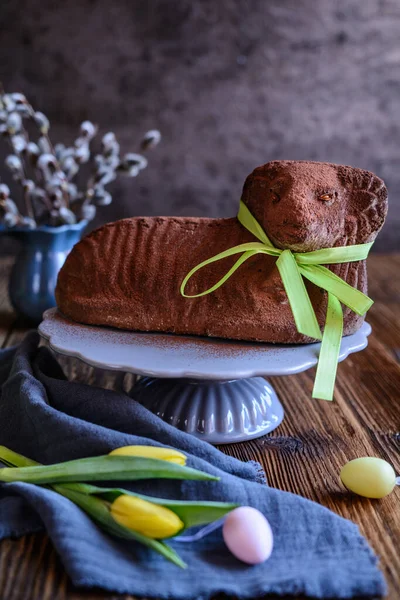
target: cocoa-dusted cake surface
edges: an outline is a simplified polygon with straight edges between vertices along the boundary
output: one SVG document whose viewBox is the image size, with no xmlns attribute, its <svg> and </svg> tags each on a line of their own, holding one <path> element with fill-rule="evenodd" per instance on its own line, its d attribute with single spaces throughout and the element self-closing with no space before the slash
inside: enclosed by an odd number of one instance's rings
<svg viewBox="0 0 400 600">
<path fill-rule="evenodd" d="M 76 245 L 68 257 L 59 275 L 56 293 L 58 306 L 63 314 L 81 323 L 109 326 L 140 331 L 157 331 L 279 343 L 302 343 L 312 341 L 297 332 L 288 301 L 273 256 L 259 255 L 247 260 L 224 285 L 214 292 L 201 298 L 188 299 L 181 296 L 179 289 L 183 278 L 194 266 L 216 254 L 236 245 L 257 240 L 235 218 L 219 219 L 197 218 L 151 217 L 126 219 L 108 224 L 93 232 Z M 366 243 L 374 240 L 384 221 L 387 209 L 387 192 L 382 180 L 367 171 L 346 166 L 302 161 L 273 161 L 254 170 L 246 179 L 242 199 L 276 247 L 305 252 L 327 247 Z M 186 292 L 192 295 L 207 289 L 223 276 L 239 256 L 235 256 L 212 264 L 195 274 L 188 284 Z M 361 291 L 367 292 L 366 260 L 330 267 L 334 272 Z M 305 282 L 319 322 L 323 327 L 327 301 L 327 293 L 310 283 Z M 363 318 L 344 307 L 344 335 L 352 334 L 362 325 Z"/>
</svg>

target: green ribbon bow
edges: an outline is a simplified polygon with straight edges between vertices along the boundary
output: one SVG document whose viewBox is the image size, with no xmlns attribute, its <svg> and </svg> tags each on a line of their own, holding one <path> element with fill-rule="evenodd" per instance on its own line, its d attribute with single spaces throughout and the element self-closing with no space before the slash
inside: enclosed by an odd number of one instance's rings
<svg viewBox="0 0 400 600">
<path fill-rule="evenodd" d="M 364 315 L 374 302 L 370 298 L 341 279 L 321 264 L 338 264 L 366 259 L 373 243 L 323 249 L 304 253 L 294 253 L 288 249 L 284 250 L 275 248 L 260 225 L 244 203 L 240 201 L 238 221 L 260 241 L 237 245 L 206 260 L 194 267 L 185 277 L 180 288 L 180 293 L 187 298 L 198 298 L 213 292 L 223 285 L 246 260 L 259 253 L 277 257 L 276 262 L 290 305 L 298 332 L 311 338 L 322 340 L 312 397 L 332 401 L 343 328 L 342 303 L 359 315 Z M 185 288 L 189 280 L 197 271 L 210 264 L 236 254 L 243 254 L 230 269 L 215 285 L 200 293 L 193 295 L 185 295 Z M 328 292 L 328 305 L 323 336 L 304 283 L 303 277 Z"/>
</svg>

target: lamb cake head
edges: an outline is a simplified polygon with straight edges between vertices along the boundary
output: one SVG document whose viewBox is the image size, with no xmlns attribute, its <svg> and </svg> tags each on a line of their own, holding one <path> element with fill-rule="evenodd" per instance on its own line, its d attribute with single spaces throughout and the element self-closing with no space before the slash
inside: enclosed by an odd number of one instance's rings
<svg viewBox="0 0 400 600">
<path fill-rule="evenodd" d="M 278 343 L 305 343 L 313 340 L 297 331 L 289 302 L 276 265 L 276 257 L 261 254 L 251 257 L 220 287 L 212 293 L 199 298 L 186 298 L 181 295 L 180 286 L 187 273 L 197 265 L 215 255 L 235 246 L 258 240 L 235 217 L 222 219 L 179 217 L 141 217 L 126 219 L 108 224 L 91 233 L 74 247 L 59 274 L 56 295 L 59 310 L 66 316 L 81 323 L 110 326 L 141 331 L 156 331 Z M 276 248 L 300 252 L 372 242 L 383 224 L 387 210 L 387 192 L 383 181 L 368 171 L 334 164 L 299 161 L 273 161 L 256 169 L 246 178 L 242 200 Z M 239 256 L 233 256 L 211 264 L 197 272 L 188 283 L 186 292 L 193 296 L 210 287 L 222 278 Z M 353 287 L 365 293 L 367 289 L 366 260 L 329 266 L 332 271 Z M 319 324 L 323 328 L 327 304 L 327 293 L 307 280 L 306 287 Z M 345 307 L 343 335 L 355 333 L 365 318 Z"/>
<path fill-rule="evenodd" d="M 323 163 L 299 161 L 273 161 L 255 169 L 247 178 L 244 187 L 242 199 L 259 222 L 275 246 L 301 252 L 306 252 L 339 245 L 359 244 L 373 241 L 384 222 L 387 210 L 387 191 L 383 181 L 370 172 L 352 167 Z"/>
</svg>

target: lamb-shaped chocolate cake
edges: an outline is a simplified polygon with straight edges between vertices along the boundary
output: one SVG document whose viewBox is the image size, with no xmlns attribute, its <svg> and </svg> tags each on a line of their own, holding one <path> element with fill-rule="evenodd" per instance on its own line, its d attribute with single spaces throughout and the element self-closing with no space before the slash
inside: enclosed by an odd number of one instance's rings
<svg viewBox="0 0 400 600">
<path fill-rule="evenodd" d="M 60 273 L 56 293 L 58 307 L 63 314 L 78 322 L 142 331 L 155 331 L 277 343 L 303 343 L 313 341 L 298 331 L 276 262 L 276 257 L 261 253 L 249 258 L 218 289 L 202 297 L 185 298 L 180 292 L 181 282 L 192 268 L 213 256 L 237 245 L 259 241 L 235 218 L 154 217 L 150 218 L 130 218 L 106 225 L 93 232 L 74 247 Z M 245 181 L 242 200 L 276 249 L 288 249 L 295 253 L 306 253 L 325 248 L 349 246 L 373 242 L 384 221 L 387 210 L 387 191 L 383 181 L 370 172 L 348 166 L 302 161 L 274 161 L 255 169 Z M 185 293 L 193 296 L 209 288 L 223 277 L 237 259 L 236 255 L 212 263 L 197 271 L 187 283 Z M 330 270 L 351 286 L 366 294 L 367 288 L 366 260 L 329 265 Z M 328 292 L 307 280 L 306 286 L 319 326 L 324 329 Z M 344 336 L 353 333 L 361 326 L 364 317 L 344 306 Z"/>
</svg>

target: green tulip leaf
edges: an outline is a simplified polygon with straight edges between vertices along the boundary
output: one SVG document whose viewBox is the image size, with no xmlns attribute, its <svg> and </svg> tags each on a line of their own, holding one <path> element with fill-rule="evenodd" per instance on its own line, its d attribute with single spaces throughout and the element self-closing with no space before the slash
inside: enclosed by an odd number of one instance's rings
<svg viewBox="0 0 400 600">
<path fill-rule="evenodd" d="M 86 458 L 50 465 L 32 466 L 16 468 L 6 468 L 0 469 L 0 481 L 7 482 L 13 482 L 18 481 L 27 483 L 42 484 L 88 481 L 103 481 L 124 480 L 129 481 L 158 478 L 188 480 L 211 481 L 218 481 L 219 478 L 200 471 L 163 460 L 131 456 L 107 455 L 96 457 Z"/>
</svg>

